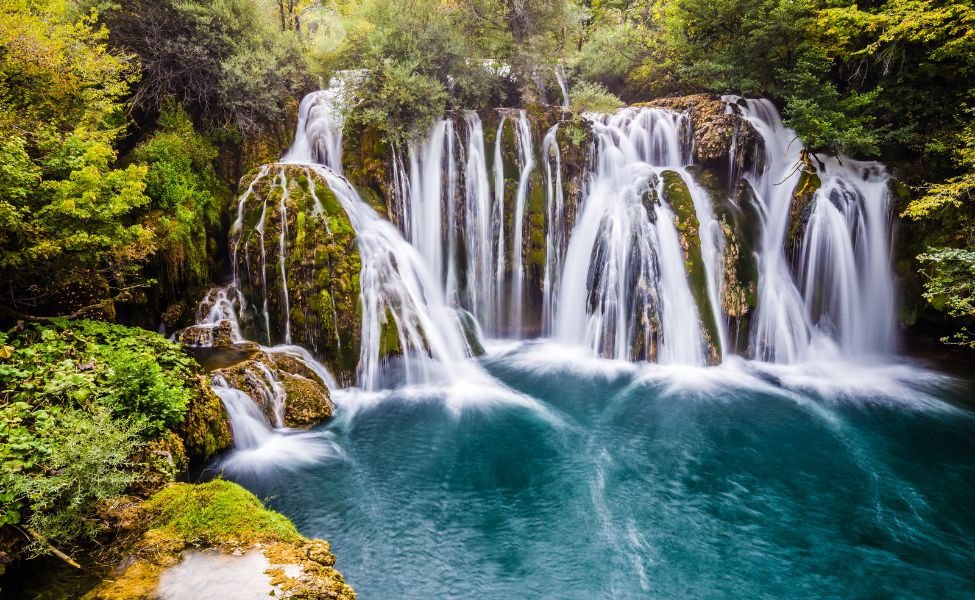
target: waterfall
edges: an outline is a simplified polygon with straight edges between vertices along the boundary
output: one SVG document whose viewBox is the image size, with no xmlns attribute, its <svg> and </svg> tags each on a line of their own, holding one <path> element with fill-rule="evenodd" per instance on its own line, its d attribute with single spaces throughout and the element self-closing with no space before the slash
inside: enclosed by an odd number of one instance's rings
<svg viewBox="0 0 975 600">
<path fill-rule="evenodd" d="M 561 152 L 557 142 L 558 124 L 548 130 L 543 140 L 542 153 L 545 169 L 546 201 L 546 233 L 545 237 L 546 247 L 543 281 L 542 318 L 542 332 L 547 335 L 552 334 L 554 316 L 557 308 L 556 294 L 562 267 L 564 216 L 564 196 L 562 180 Z"/>
<path fill-rule="evenodd" d="M 495 138 L 494 156 L 493 165 L 495 206 L 493 218 L 494 228 L 496 232 L 495 269 L 495 282 L 494 286 L 495 298 L 495 311 L 498 316 L 493 322 L 490 331 L 494 334 L 501 333 L 502 325 L 500 316 L 505 305 L 504 300 L 505 284 L 505 238 L 504 209 L 504 167 L 502 149 L 504 126 L 508 117 L 502 113 Z"/>
<path fill-rule="evenodd" d="M 567 342 L 584 344 L 597 354 L 625 360 L 646 359 L 675 364 L 705 364 L 706 355 L 702 337 L 701 317 L 688 281 L 682 244 L 665 184 L 666 172 L 674 173 L 687 186 L 695 218 L 699 219 L 708 261 L 719 263 L 720 240 L 716 233 L 708 195 L 693 183 L 686 169 L 691 151 L 686 142 L 687 116 L 657 109 L 625 109 L 609 117 L 592 117 L 597 147 L 596 167 L 580 215 L 571 235 L 562 273 L 555 327 L 556 336 Z M 706 281 L 712 306 L 719 305 L 717 265 L 713 264 Z"/>
<path fill-rule="evenodd" d="M 555 69 L 556 79 L 560 89 L 563 98 L 562 105 L 562 109 L 568 111 L 570 107 L 570 97 L 569 90 L 566 78 L 564 66 L 560 63 Z"/>
<path fill-rule="evenodd" d="M 327 185 L 351 223 L 360 260 L 361 343 L 356 371 L 358 386 L 368 389 L 454 376 L 463 369 L 475 346 L 467 334 L 482 328 L 492 335 L 522 338 L 539 326 L 541 333 L 608 358 L 686 365 L 714 364 L 739 348 L 728 331 L 732 323 L 746 331 L 753 359 L 785 363 L 839 356 L 855 358 L 892 352 L 895 344 L 889 176 L 880 164 L 809 155 L 769 102 L 726 97 L 727 112 L 754 129 L 760 145 L 732 143 L 726 196 L 694 164 L 695 138 L 691 112 L 631 106 L 610 115 L 587 115 L 593 133 L 592 162 L 582 173 L 562 153 L 560 124 L 549 122 L 539 140 L 531 130 L 539 125 L 523 110 L 499 109 L 493 149 L 486 144 L 482 117 L 472 111 L 452 113 L 434 123 L 426 136 L 395 148 L 391 157 L 391 211 L 399 227 L 381 217 L 342 174 L 340 91 L 337 85 L 302 100 L 295 142 L 281 161 L 305 168 L 315 215 L 324 211 L 314 185 Z M 271 304 L 285 347 L 292 349 L 291 305 L 297 293 L 288 283 L 289 222 L 288 171 L 266 164 L 241 197 L 233 227 L 234 281 L 251 276 L 253 296 L 245 299 L 233 285 L 211 300 L 212 322 L 249 307 L 271 344 Z M 272 201 L 251 202 L 257 223 L 243 240 L 244 203 L 253 196 L 256 182 L 269 179 L 284 192 Z M 742 246 L 742 224 L 728 221 L 744 200 L 755 205 L 754 240 Z M 277 213 L 277 266 L 265 265 L 265 229 Z M 260 247 L 260 262 L 237 274 L 241 242 Z M 746 318 L 726 307 L 728 289 L 748 300 Z M 754 261 L 748 281 L 736 270 L 738 260 Z M 556 70 L 564 99 L 569 97 L 562 70 Z M 230 326 L 238 338 L 242 326 L 235 318 Z M 394 353 L 382 348 L 395 339 Z"/>
<path fill-rule="evenodd" d="M 476 112 L 469 111 L 464 113 L 467 130 L 466 159 L 464 170 L 464 231 L 467 262 L 466 267 L 466 280 L 467 300 L 464 305 L 484 326 L 494 332 L 495 322 L 494 286 L 495 280 L 492 276 L 494 233 L 491 209 L 491 190 L 488 178 L 482 122 Z"/>
<path fill-rule="evenodd" d="M 891 353 L 895 346 L 893 277 L 890 263 L 891 231 L 888 184 L 889 176 L 881 165 L 842 158 L 826 158 L 814 172 L 821 182 L 813 197 L 812 207 L 801 243 L 798 280 L 786 254 L 786 240 L 796 189 L 802 174 L 805 150 L 794 131 L 784 127 L 774 106 L 769 100 L 726 97 L 730 111 L 738 111 L 761 135 L 765 155 L 741 176 L 755 194 L 761 213 L 761 243 L 758 256 L 759 273 L 757 321 L 751 336 L 756 359 L 786 363 L 819 358 L 824 346 L 836 345 L 827 354 L 849 357 Z"/>
<path fill-rule="evenodd" d="M 891 353 L 895 348 L 894 289 L 891 267 L 889 176 L 880 164 L 828 158 L 820 172 L 822 184 L 816 194 L 803 241 L 800 278 L 803 297 L 812 320 L 822 332 L 834 335 L 843 354 L 849 356 Z"/>
<path fill-rule="evenodd" d="M 270 440 L 273 434 L 269 421 L 256 402 L 244 392 L 231 386 L 224 377 L 216 376 L 211 379 L 211 386 L 213 390 L 221 400 L 227 412 L 230 422 L 235 448 L 239 450 L 253 450 L 259 448 Z"/>
<path fill-rule="evenodd" d="M 312 162 L 324 164 L 338 173 L 342 173 L 342 146 L 343 126 L 340 105 L 344 91 L 344 80 L 340 77 L 333 77 L 328 88 L 306 95 L 300 104 L 295 139 L 293 145 L 280 161 L 284 163 L 301 162 L 309 156 Z"/>
<path fill-rule="evenodd" d="M 525 111 L 521 109 L 519 113 L 516 143 L 518 153 L 520 173 L 518 187 L 516 193 L 513 226 L 512 271 L 511 296 L 508 321 L 511 332 L 517 337 L 522 336 L 524 307 L 523 299 L 524 291 L 524 246 L 525 210 L 529 189 L 529 178 L 535 166 L 534 154 L 532 146 L 531 124 Z"/>
<path fill-rule="evenodd" d="M 283 302 L 283 311 L 285 320 L 284 331 L 284 339 L 286 344 L 291 344 L 290 301 L 286 268 L 287 242 L 288 236 L 287 213 L 287 201 L 289 197 L 288 192 L 289 188 L 286 173 L 282 170 L 278 175 L 282 192 L 279 203 L 279 220 L 280 224 L 279 241 L 279 269 L 281 277 Z M 265 315 L 267 309 L 265 299 Z"/>
<path fill-rule="evenodd" d="M 444 183 L 453 177 L 453 169 L 442 164 L 445 159 L 446 146 L 453 133 L 452 123 L 448 120 L 441 120 L 435 124 L 428 138 L 422 144 L 414 143 L 409 144 L 409 195 L 405 205 L 403 219 L 409 221 L 408 239 L 421 255 L 435 277 L 443 278 L 447 276 L 444 265 L 444 237 L 442 233 L 445 225 L 444 206 Z M 448 156 L 447 160 L 453 165 L 453 156 Z"/>
<path fill-rule="evenodd" d="M 383 219 L 365 203 L 345 178 L 322 166 L 313 166 L 314 170 L 326 181 L 347 214 L 356 232 L 361 261 L 360 286 L 362 313 L 362 336 L 358 378 L 360 386 L 366 389 L 376 389 L 383 384 L 381 369 L 381 336 L 390 314 L 394 322 L 405 365 L 405 379 L 407 383 L 426 381 L 441 373 L 452 375 L 459 367 L 459 361 L 469 356 L 471 351 L 461 329 L 462 325 L 457 312 L 446 305 L 444 289 L 428 268 L 421 254 L 403 238 L 395 226 Z"/>
</svg>

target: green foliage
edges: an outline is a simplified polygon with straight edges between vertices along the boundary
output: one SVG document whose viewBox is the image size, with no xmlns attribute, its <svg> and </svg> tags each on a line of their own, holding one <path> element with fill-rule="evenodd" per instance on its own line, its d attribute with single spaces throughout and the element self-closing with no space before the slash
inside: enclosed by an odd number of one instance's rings
<svg viewBox="0 0 975 600">
<path fill-rule="evenodd" d="M 54 418 L 47 419 L 40 433 L 50 450 L 40 463 L 41 474 L 23 472 L 13 476 L 11 495 L 21 499 L 30 512 L 25 524 L 32 538 L 31 551 L 36 554 L 44 553 L 48 542 L 70 547 L 75 543 L 95 539 L 100 529 L 98 510 L 103 502 L 115 499 L 131 484 L 139 479 L 139 473 L 130 468 L 129 461 L 140 445 L 138 426 L 129 421 L 113 418 L 109 410 L 99 407 L 92 412 L 70 408 L 53 411 Z"/>
<path fill-rule="evenodd" d="M 623 101 L 609 91 L 606 86 L 601 83 L 581 81 L 575 84 L 570 92 L 570 107 L 572 111 L 579 114 L 588 112 L 601 113 L 612 113 L 623 105 Z"/>
<path fill-rule="evenodd" d="M 260 0 L 127 0 L 110 3 L 104 15 L 114 45 L 136 54 L 142 66 L 142 79 L 135 91 L 134 106 L 151 113 L 159 111 L 167 98 L 174 97 L 201 123 L 217 129 L 230 125 L 246 137 L 271 132 L 293 98 L 312 88 L 312 67 L 293 30 L 283 31 Z"/>
<path fill-rule="evenodd" d="M 129 264 L 144 258 L 153 250 L 149 232 L 133 216 L 149 202 L 144 193 L 145 168 L 135 165 L 120 170 L 113 167 L 116 155 L 113 144 L 124 124 L 121 99 L 128 93 L 129 82 L 136 78 L 132 62 L 125 56 L 110 52 L 104 43 L 107 33 L 95 27 L 90 17 L 65 21 L 56 2 L 16 0 L 0 7 L 0 160 L 0 286 L 4 296 L 44 298 L 65 269 L 122 273 Z"/>
<path fill-rule="evenodd" d="M 975 251 L 955 248 L 932 248 L 917 258 L 927 269 L 924 297 L 937 308 L 957 317 L 975 317 Z"/>
<path fill-rule="evenodd" d="M 164 105 L 159 122 L 159 130 L 151 137 L 137 146 L 128 159 L 132 162 L 145 165 L 147 169 L 145 194 L 152 200 L 152 209 L 147 217 L 156 233 L 156 244 L 158 259 L 163 265 L 162 274 L 173 289 L 189 282 L 194 288 L 203 285 L 209 280 L 208 232 L 219 228 L 221 213 L 231 199 L 231 193 L 227 186 L 219 180 L 213 165 L 217 155 L 216 147 L 206 138 L 195 131 L 191 122 L 181 107 L 170 102 Z"/>
<path fill-rule="evenodd" d="M 151 527 L 166 535 L 174 537 L 188 544 L 218 546 L 232 541 L 236 544 L 243 545 L 281 541 L 292 543 L 301 543 L 303 538 L 285 517 L 264 507 L 258 498 L 237 484 L 219 479 L 202 484 L 176 484 L 163 489 L 147 501 L 145 508 L 154 515 Z"/>
<path fill-rule="evenodd" d="M 375 126 L 395 142 L 417 137 L 449 108 L 467 108 L 481 106 L 503 97 L 502 81 L 478 55 L 477 38 L 465 37 L 463 12 L 437 0 L 410 0 L 406 2 L 389 2 L 382 0 L 366 0 L 348 8 L 345 18 L 346 37 L 329 59 L 335 68 L 357 69 L 348 80 L 347 120 L 351 126 Z"/>
<path fill-rule="evenodd" d="M 117 497 L 141 475 L 138 466 L 130 461 L 141 445 L 181 425 L 188 405 L 199 392 L 193 387 L 198 369 L 177 345 L 152 332 L 92 321 L 59 321 L 47 326 L 29 326 L 0 336 L 0 517 L 0 525 L 25 521 L 36 541 L 35 552 L 42 549 L 44 539 L 64 545 L 96 536 L 98 503 Z"/>
<path fill-rule="evenodd" d="M 917 220 L 932 216 L 937 212 L 948 210 L 966 208 L 971 211 L 972 201 L 975 197 L 975 113 L 971 113 L 971 122 L 962 130 L 950 135 L 949 147 L 953 148 L 954 160 L 959 174 L 927 187 L 924 195 L 911 201 L 900 216 Z"/>
<path fill-rule="evenodd" d="M 61 406 L 89 407 L 97 404 L 109 409 L 115 417 L 135 421 L 147 438 L 180 424 L 193 391 L 186 383 L 196 372 L 193 360 L 183 353 L 179 346 L 152 332 L 94 321 L 57 321 L 50 325 L 27 327 L 7 341 L 13 349 L 10 357 L 0 363 L 0 379 L 8 402 L 25 402 L 36 407 Z"/>
</svg>

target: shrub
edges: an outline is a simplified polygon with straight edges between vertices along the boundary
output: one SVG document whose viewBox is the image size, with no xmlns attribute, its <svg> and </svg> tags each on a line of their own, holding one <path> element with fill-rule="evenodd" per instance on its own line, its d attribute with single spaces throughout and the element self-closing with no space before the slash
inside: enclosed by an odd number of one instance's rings
<svg viewBox="0 0 975 600">
<path fill-rule="evenodd" d="M 34 542 L 31 549 L 42 552 L 45 539 L 63 546 L 93 538 L 98 532 L 98 510 L 102 502 L 117 497 L 147 470 L 133 457 L 142 445 L 161 436 L 182 423 L 190 401 L 200 392 L 192 386 L 199 385 L 198 370 L 177 345 L 154 333 L 100 322 L 60 320 L 45 326 L 33 325 L 0 337 L 0 525 L 26 522 Z"/>
<path fill-rule="evenodd" d="M 604 84 L 585 81 L 578 81 L 570 91 L 570 107 L 574 113 L 580 114 L 588 112 L 601 113 L 609 113 L 613 112 L 624 104 L 620 98 L 610 92 Z"/>
</svg>

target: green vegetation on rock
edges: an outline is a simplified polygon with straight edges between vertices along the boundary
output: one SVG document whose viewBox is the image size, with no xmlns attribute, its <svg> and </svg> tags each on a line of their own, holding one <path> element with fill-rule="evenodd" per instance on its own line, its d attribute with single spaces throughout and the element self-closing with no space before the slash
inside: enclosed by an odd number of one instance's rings
<svg viewBox="0 0 975 600">
<path fill-rule="evenodd" d="M 23 326 L 0 336 L 0 460 L 3 468 L 1 497 L 3 526 L 21 524 L 29 534 L 34 552 L 47 552 L 52 542 L 68 549 L 90 541 L 101 533 L 101 505 L 139 486 L 164 484 L 187 465 L 183 440 L 172 432 L 183 432 L 193 457 L 205 459 L 229 444 L 229 430 L 222 414 L 204 416 L 211 438 L 220 438 L 201 449 L 200 435 L 190 424 L 200 419 L 189 410 L 206 403 L 213 396 L 195 363 L 177 345 L 147 331 L 92 321 L 57 321 L 52 324 Z M 212 433 L 222 423 L 224 433 Z"/>
</svg>

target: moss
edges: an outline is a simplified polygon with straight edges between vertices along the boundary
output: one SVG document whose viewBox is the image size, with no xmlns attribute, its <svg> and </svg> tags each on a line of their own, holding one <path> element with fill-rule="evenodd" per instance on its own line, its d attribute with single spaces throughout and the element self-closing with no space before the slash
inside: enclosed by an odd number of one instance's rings
<svg viewBox="0 0 975 600">
<path fill-rule="evenodd" d="M 293 428 L 300 428 L 316 425 L 331 417 L 333 413 L 333 405 L 327 388 L 314 380 L 296 374 L 284 373 L 282 377 L 282 385 L 287 395 L 284 413 L 284 425 Z"/>
<path fill-rule="evenodd" d="M 203 484 L 174 484 L 160 491 L 138 508 L 141 536 L 129 550 L 130 558 L 123 563 L 126 567 L 120 575 L 102 583 L 84 597 L 89 600 L 153 599 L 157 597 L 160 577 L 165 570 L 179 563 L 183 552 L 191 548 L 215 548 L 237 554 L 248 548 L 261 549 L 272 566 L 267 572 L 272 584 L 286 597 L 354 600 L 355 592 L 334 569 L 335 558 L 326 542 L 302 537 L 287 518 L 265 507 L 253 494 L 236 484 L 219 479 Z"/>
<path fill-rule="evenodd" d="M 168 538 L 181 541 L 184 545 L 203 545 L 212 547 L 230 544 L 237 546 L 277 542 L 300 543 L 305 540 L 286 517 L 264 507 L 258 498 L 237 484 L 219 479 L 202 484 L 176 483 L 159 492 L 147 501 L 144 508 L 151 514 L 150 529 Z"/>
<path fill-rule="evenodd" d="M 193 387 L 199 392 L 192 397 L 184 420 L 177 430 L 183 440 L 186 454 L 192 460 L 204 462 L 218 453 L 231 447 L 232 439 L 229 421 L 220 400 L 212 390 L 205 377 L 199 374 L 193 381 Z"/>
<path fill-rule="evenodd" d="M 786 240 L 787 248 L 795 252 L 801 244 L 814 204 L 815 195 L 821 186 L 821 180 L 814 170 L 807 165 L 802 171 L 792 195 L 790 214 L 790 225 L 788 235 Z"/>
<path fill-rule="evenodd" d="M 271 323 L 271 340 L 276 343 L 283 340 L 285 326 L 289 324 L 292 341 L 310 348 L 333 372 L 342 383 L 350 384 L 358 358 L 360 340 L 359 273 L 361 266 L 355 232 L 349 219 L 333 191 L 314 171 L 296 165 L 274 166 L 270 174 L 254 185 L 253 194 L 245 201 L 245 214 L 260 211 L 260 206 L 267 197 L 268 205 L 263 247 L 255 221 L 245 219 L 236 256 L 242 291 L 249 300 L 259 306 L 267 299 Z M 283 225 L 287 228 L 285 271 L 289 289 L 289 302 L 286 316 L 279 265 L 280 259 L 279 237 Z M 287 181 L 287 199 L 285 213 L 280 212 L 282 173 Z M 321 205 L 321 214 L 311 210 L 317 205 Z"/>
<path fill-rule="evenodd" d="M 719 358 L 717 321 L 710 304 L 707 285 L 707 276 L 701 250 L 700 227 L 691 193 L 680 174 L 667 170 L 661 174 L 664 183 L 663 192 L 666 200 L 673 210 L 684 256 L 686 269 L 691 291 L 698 309 L 703 330 L 709 344 L 713 358 Z"/>
<path fill-rule="evenodd" d="M 402 354 L 402 348 L 400 342 L 398 327 L 391 311 L 387 309 L 380 335 L 380 342 L 379 357 Z"/>
</svg>

